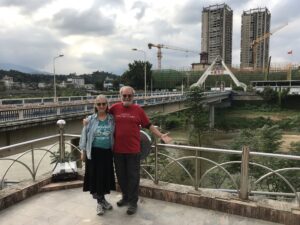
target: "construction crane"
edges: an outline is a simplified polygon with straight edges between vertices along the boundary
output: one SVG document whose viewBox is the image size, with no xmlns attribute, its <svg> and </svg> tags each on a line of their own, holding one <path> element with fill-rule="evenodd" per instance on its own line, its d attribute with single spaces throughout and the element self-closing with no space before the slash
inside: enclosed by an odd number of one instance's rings
<svg viewBox="0 0 300 225">
<path fill-rule="evenodd" d="M 279 27 L 278 27 L 274 30 L 272 32 L 268 32 L 263 35 L 259 37 L 254 40 L 253 41 L 251 44 L 252 51 L 253 55 L 253 68 L 257 67 L 256 66 L 256 54 L 257 46 L 259 43 L 267 38 L 269 38 L 271 35 L 280 30 L 289 24 L 287 23 L 285 23 L 285 24 Z"/>
<path fill-rule="evenodd" d="M 191 50 L 178 47 L 168 45 L 160 44 L 155 44 L 149 43 L 148 46 L 149 49 L 153 48 L 151 47 L 156 47 L 158 49 L 157 53 L 158 65 L 158 69 L 161 70 L 161 66 L 162 52 L 161 50 L 162 48 L 174 50 L 181 51 L 189 53 L 194 53 L 200 55 L 200 52 L 195 51 Z"/>
</svg>

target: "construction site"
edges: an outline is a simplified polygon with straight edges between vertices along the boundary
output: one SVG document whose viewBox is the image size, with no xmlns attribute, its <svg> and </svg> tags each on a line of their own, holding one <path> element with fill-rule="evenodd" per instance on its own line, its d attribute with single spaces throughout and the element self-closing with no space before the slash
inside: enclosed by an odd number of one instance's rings
<svg viewBox="0 0 300 225">
<path fill-rule="evenodd" d="M 164 44 L 158 44 L 148 43 L 148 49 L 157 49 L 157 69 L 152 71 L 151 82 L 151 89 L 171 89 L 175 87 L 178 89 L 187 88 L 199 80 L 199 79 L 211 65 L 214 60 L 219 56 L 226 66 L 235 76 L 238 80 L 248 86 L 253 81 L 257 81 L 300 80 L 300 70 L 299 65 L 271 63 L 270 48 L 270 40 L 273 35 L 288 25 L 287 22 L 280 26 L 270 31 L 271 23 L 271 12 L 266 8 L 257 8 L 244 11 L 241 17 L 241 33 L 240 56 L 240 65 L 236 66 L 232 66 L 232 41 L 233 11 L 226 3 L 218 4 L 203 8 L 202 15 L 201 51 L 197 51 Z M 193 63 L 188 68 L 182 69 L 163 69 L 162 62 L 163 53 L 162 49 L 185 52 L 187 54 L 195 54 L 199 55 L 199 62 Z M 210 73 L 205 82 L 205 89 L 210 89 L 216 87 L 223 86 L 230 87 L 234 89 L 235 85 L 232 79 L 224 73 L 224 66 L 217 62 L 211 70 Z"/>
</svg>

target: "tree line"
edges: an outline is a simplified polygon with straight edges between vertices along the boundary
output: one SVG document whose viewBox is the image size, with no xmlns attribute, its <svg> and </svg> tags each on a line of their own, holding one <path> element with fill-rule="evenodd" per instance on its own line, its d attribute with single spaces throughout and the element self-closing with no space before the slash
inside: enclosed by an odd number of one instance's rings
<svg viewBox="0 0 300 225">
<path fill-rule="evenodd" d="M 103 84 L 107 76 L 110 80 L 111 78 L 114 89 L 118 90 L 120 85 L 121 84 L 125 85 L 129 85 L 133 87 L 138 90 L 144 89 L 144 85 L 145 67 L 146 65 L 146 73 L 147 85 L 149 89 L 152 75 L 152 64 L 148 62 L 140 61 L 134 61 L 133 63 L 129 63 L 128 68 L 121 76 L 111 73 L 103 71 L 95 71 L 90 74 L 86 74 L 76 75 L 77 74 L 61 75 L 57 74 L 56 77 L 57 84 L 67 80 L 69 78 L 84 78 L 86 84 L 94 84 L 96 90 L 103 90 Z M 24 73 L 19 71 L 13 70 L 5 71 L 7 70 L 0 70 L 0 81 L 4 76 L 8 76 L 13 78 L 14 82 L 31 83 L 38 83 L 42 82 L 47 83 L 51 83 L 53 80 L 53 74 L 32 74 Z"/>
</svg>

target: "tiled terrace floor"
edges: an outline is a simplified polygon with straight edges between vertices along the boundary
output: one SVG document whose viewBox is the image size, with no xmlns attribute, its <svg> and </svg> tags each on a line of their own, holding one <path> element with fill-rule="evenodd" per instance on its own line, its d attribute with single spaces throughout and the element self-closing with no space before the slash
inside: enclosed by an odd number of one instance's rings
<svg viewBox="0 0 300 225">
<path fill-rule="evenodd" d="M 132 225 L 219 225 L 274 225 L 279 224 L 227 214 L 210 210 L 203 209 L 172 203 L 146 198 L 140 198 L 138 211 L 135 215 L 129 216 L 126 213 L 126 208 L 118 208 L 115 203 L 120 197 L 120 193 L 114 192 L 106 198 L 115 208 L 111 211 L 107 211 L 104 216 L 100 216 L 96 215 L 96 201 L 87 193 L 83 193 L 81 188 L 64 190 L 40 193 L 23 201 L 4 210 L 0 211 L 0 224 L 7 225 L 58 225 L 117 225 L 121 224 Z"/>
</svg>

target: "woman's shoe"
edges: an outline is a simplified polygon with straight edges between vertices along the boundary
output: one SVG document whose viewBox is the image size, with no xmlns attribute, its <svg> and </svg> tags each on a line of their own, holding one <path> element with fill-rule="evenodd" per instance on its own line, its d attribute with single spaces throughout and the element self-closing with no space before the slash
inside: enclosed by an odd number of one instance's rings
<svg viewBox="0 0 300 225">
<path fill-rule="evenodd" d="M 100 201 L 100 203 L 105 210 L 112 210 L 113 208 L 113 207 L 110 203 L 105 200 L 107 199 L 104 199 Z"/>
<path fill-rule="evenodd" d="M 97 215 L 101 216 L 104 215 L 104 211 L 105 212 L 103 207 L 99 202 L 97 205 L 97 210 L 96 208 L 97 214 Z"/>
</svg>

